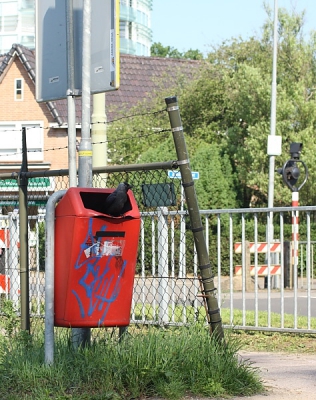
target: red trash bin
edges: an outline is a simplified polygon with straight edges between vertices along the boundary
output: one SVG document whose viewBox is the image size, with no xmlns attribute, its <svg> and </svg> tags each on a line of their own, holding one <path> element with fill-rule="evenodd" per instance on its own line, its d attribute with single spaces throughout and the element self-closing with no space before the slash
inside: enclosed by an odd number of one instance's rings
<svg viewBox="0 0 316 400">
<path fill-rule="evenodd" d="M 113 189 L 79 188 L 75 187 L 69 189 L 58 204 L 55 211 L 55 254 L 54 303 L 55 313 L 54 322 L 55 326 L 76 327 L 125 326 L 129 324 L 140 227 L 140 214 L 135 199 L 130 189 L 127 193 L 128 200 L 123 211 L 123 215 L 116 218 L 103 213 L 104 204 L 106 197 L 115 190 Z"/>
</svg>

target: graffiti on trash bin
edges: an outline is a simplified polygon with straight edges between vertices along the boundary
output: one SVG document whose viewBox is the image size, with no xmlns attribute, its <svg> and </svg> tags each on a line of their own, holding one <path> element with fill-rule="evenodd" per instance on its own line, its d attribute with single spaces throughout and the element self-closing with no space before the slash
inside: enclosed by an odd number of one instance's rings
<svg viewBox="0 0 316 400">
<path fill-rule="evenodd" d="M 99 321 L 103 323 L 111 305 L 116 299 L 120 292 L 121 286 L 121 280 L 126 267 L 127 261 L 122 259 L 123 244 L 118 241 L 113 240 L 101 242 L 100 238 L 93 235 L 93 218 L 89 219 L 87 236 L 81 245 L 77 260 L 74 268 L 82 272 L 78 282 L 79 286 L 78 291 L 73 289 L 72 291 L 79 305 L 81 317 L 84 318 L 88 316 L 92 316 L 95 311 L 101 314 Z M 99 230 L 105 232 L 108 227 L 105 225 Z"/>
</svg>

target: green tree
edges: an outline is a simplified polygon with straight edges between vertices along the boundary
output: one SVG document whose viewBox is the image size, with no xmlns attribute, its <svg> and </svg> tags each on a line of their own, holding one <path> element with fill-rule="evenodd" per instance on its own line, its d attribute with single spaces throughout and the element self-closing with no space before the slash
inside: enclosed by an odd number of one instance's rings
<svg viewBox="0 0 316 400">
<path fill-rule="evenodd" d="M 198 49 L 194 50 L 190 49 L 186 51 L 183 53 L 176 49 L 176 48 L 169 46 L 163 46 L 160 42 L 156 42 L 151 45 L 151 56 L 160 57 L 165 57 L 176 58 L 180 59 L 181 58 L 195 60 L 201 60 L 203 59 L 203 55 Z"/>
<path fill-rule="evenodd" d="M 269 161 L 267 154 L 267 138 L 270 132 L 273 25 L 270 18 L 263 28 L 262 37 L 254 37 L 246 41 L 234 39 L 224 43 L 208 55 L 209 65 L 204 68 L 199 79 L 194 81 L 183 96 L 181 109 L 185 128 L 192 137 L 198 135 L 206 142 L 219 144 L 229 157 L 239 183 L 237 190 L 239 200 L 244 207 L 248 207 L 250 203 L 255 206 L 267 206 Z M 277 88 L 277 115 L 276 134 L 282 136 L 283 152 L 276 160 L 276 167 L 281 167 L 289 156 L 289 146 L 291 142 L 298 141 L 304 144 L 302 157 L 311 168 L 309 181 L 301 192 L 301 204 L 314 204 L 316 200 L 314 186 L 316 175 L 313 169 L 313 156 L 315 152 L 316 103 L 315 94 L 316 69 L 315 64 L 316 45 L 315 34 L 306 42 L 302 34 L 304 14 L 290 13 L 283 9 L 279 9 L 278 83 Z M 289 205 L 291 201 L 291 193 L 282 181 L 281 176 L 275 176 L 275 205 Z"/>
<path fill-rule="evenodd" d="M 272 12 L 267 8 L 267 21 L 263 27 L 260 35 L 246 40 L 239 38 L 224 42 L 209 53 L 206 60 L 200 63 L 200 72 L 191 82 L 179 79 L 173 93 L 177 93 L 182 121 L 188 144 L 191 159 L 203 159 L 198 146 L 217 145 L 220 157 L 224 157 L 229 172 L 222 178 L 230 182 L 229 187 L 233 187 L 237 205 L 244 207 L 255 206 L 267 206 L 269 161 L 267 154 L 267 139 L 270 132 L 272 62 L 273 46 L 273 27 Z M 304 21 L 304 13 L 290 13 L 283 9 L 279 9 L 279 34 L 278 53 L 276 134 L 282 136 L 282 155 L 276 158 L 276 168 L 281 167 L 290 156 L 289 149 L 291 142 L 303 142 L 302 158 L 309 168 L 309 180 L 300 193 L 300 204 L 312 205 L 316 203 L 316 170 L 313 165 L 316 151 L 316 100 L 315 96 L 316 68 L 316 34 L 311 34 L 309 38 L 303 35 Z M 140 132 L 139 139 L 126 143 L 120 142 L 113 153 L 120 162 L 133 162 L 143 160 L 171 159 L 168 148 L 173 149 L 171 134 L 163 131 L 170 127 L 166 114 L 158 116 L 134 118 L 133 121 L 120 121 L 111 127 L 109 135 L 114 141 L 117 136 L 135 137 L 135 132 Z M 284 184 L 280 175 L 275 175 L 275 205 L 291 205 L 291 193 Z M 151 53 L 156 56 L 169 57 L 173 54 L 185 56 L 169 46 L 165 47 L 158 43 L 154 43 Z M 165 107 L 164 101 L 165 93 L 162 88 L 156 96 L 152 96 L 152 103 L 147 102 L 145 107 Z M 162 129 L 162 133 L 150 136 L 143 135 L 144 132 L 159 132 L 158 128 Z M 216 203 L 225 206 L 225 202 L 223 198 Z M 206 170 L 211 167 L 208 159 L 205 165 Z"/>
<path fill-rule="evenodd" d="M 198 170 L 200 175 L 199 179 L 195 181 L 195 185 L 199 201 L 199 205 L 201 209 L 211 209 L 232 208 L 236 208 L 236 196 L 235 188 L 233 184 L 234 180 L 231 168 L 229 165 L 229 161 L 227 155 L 221 155 L 218 145 L 214 144 L 207 144 L 201 143 L 191 158 L 192 170 Z"/>
</svg>

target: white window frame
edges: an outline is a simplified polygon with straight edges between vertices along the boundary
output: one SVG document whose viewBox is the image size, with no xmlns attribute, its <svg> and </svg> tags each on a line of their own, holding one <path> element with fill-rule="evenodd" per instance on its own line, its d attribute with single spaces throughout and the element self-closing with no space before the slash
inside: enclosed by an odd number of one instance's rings
<svg viewBox="0 0 316 400">
<path fill-rule="evenodd" d="M 24 99 L 24 79 L 22 78 L 16 78 L 14 81 L 14 100 L 17 101 L 23 101 Z M 19 88 L 18 89 L 17 84 L 20 80 L 21 84 L 21 88 Z M 18 91 L 21 91 L 20 96 L 22 97 L 18 98 Z"/>
<path fill-rule="evenodd" d="M 44 138 L 43 121 L 0 121 L 0 164 L 8 162 L 22 162 L 22 127 L 26 127 L 26 139 L 28 152 L 27 155 L 28 162 L 43 162 L 44 158 Z"/>
</svg>

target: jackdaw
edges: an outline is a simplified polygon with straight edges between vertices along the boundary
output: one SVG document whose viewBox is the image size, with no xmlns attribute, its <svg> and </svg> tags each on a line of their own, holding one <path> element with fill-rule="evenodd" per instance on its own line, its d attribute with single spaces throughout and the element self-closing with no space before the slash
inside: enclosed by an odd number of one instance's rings
<svg viewBox="0 0 316 400">
<path fill-rule="evenodd" d="M 117 216 L 115 217 L 122 215 L 124 208 L 125 205 L 127 201 L 127 191 L 133 187 L 126 182 L 122 183 L 120 183 L 114 192 L 113 192 L 106 198 L 105 203 L 105 213 L 112 216 Z"/>
</svg>

